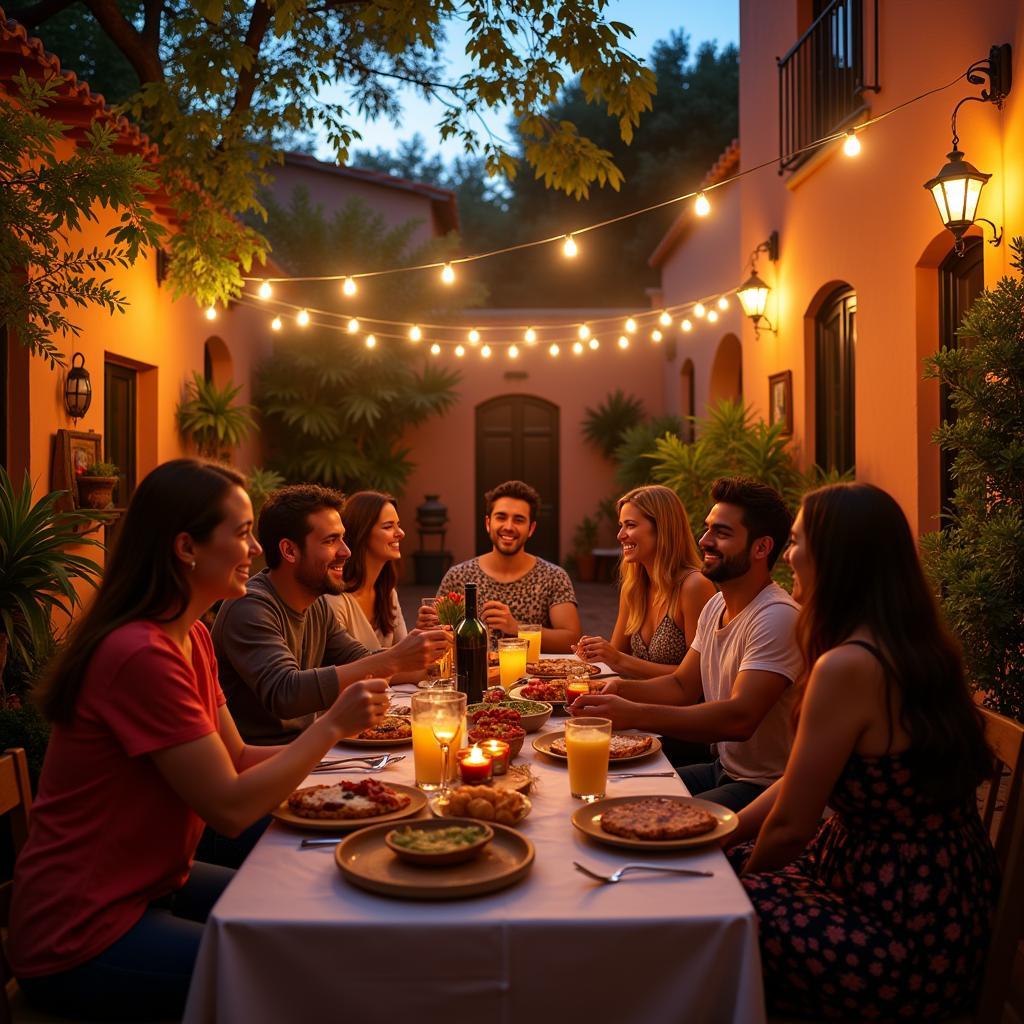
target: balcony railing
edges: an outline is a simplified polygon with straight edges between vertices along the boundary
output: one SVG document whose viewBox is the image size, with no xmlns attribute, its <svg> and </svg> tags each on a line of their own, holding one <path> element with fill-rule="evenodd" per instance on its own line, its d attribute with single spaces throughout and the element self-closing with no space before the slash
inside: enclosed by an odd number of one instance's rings
<svg viewBox="0 0 1024 1024">
<path fill-rule="evenodd" d="M 778 60 L 779 84 L 780 138 L 779 143 L 780 173 L 794 169 L 814 152 L 805 149 L 809 144 L 842 128 L 853 120 L 865 107 L 864 91 L 878 91 L 878 2 L 867 3 L 863 0 L 831 0 L 785 56 Z M 865 35 L 871 51 L 873 81 L 868 81 L 865 58 Z M 872 7 L 870 25 L 865 29 L 865 6 Z"/>
</svg>

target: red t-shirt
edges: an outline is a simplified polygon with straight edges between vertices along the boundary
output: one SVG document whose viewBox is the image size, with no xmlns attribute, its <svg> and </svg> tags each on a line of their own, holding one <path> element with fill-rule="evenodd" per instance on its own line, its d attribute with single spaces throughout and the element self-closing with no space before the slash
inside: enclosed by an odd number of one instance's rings
<svg viewBox="0 0 1024 1024">
<path fill-rule="evenodd" d="M 29 838 L 15 866 L 8 955 L 15 974 L 24 977 L 48 975 L 86 963 L 111 945 L 137 923 L 149 903 L 184 885 L 204 824 L 160 775 L 149 753 L 196 740 L 218 730 L 218 706 L 226 701 L 217 681 L 216 662 L 209 633 L 200 622 L 191 629 L 192 663 L 188 663 L 178 646 L 153 622 L 137 621 L 116 629 L 103 640 L 89 663 L 71 724 L 54 726 L 30 820 Z"/>
</svg>

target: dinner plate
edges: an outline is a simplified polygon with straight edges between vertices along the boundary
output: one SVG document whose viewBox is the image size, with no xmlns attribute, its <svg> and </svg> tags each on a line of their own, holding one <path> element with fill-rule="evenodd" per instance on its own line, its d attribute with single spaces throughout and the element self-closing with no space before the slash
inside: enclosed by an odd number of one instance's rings
<svg viewBox="0 0 1024 1024">
<path fill-rule="evenodd" d="M 466 898 L 502 889 L 519 881 L 529 872 L 535 857 L 534 845 L 515 829 L 487 822 L 494 832 L 494 838 L 476 858 L 462 864 L 428 867 L 404 863 L 386 846 L 384 838 L 393 826 L 385 824 L 363 829 L 344 839 L 335 849 L 335 861 L 348 882 L 365 890 L 396 898 L 414 900 L 444 900 Z"/>
<path fill-rule="evenodd" d="M 396 747 L 409 745 L 413 744 L 411 734 L 409 737 L 384 739 L 363 739 L 356 737 L 350 737 L 342 739 L 338 743 L 339 746 L 376 747 Z"/>
<path fill-rule="evenodd" d="M 648 796 L 637 796 L 609 798 L 583 805 L 572 814 L 572 822 L 575 827 L 591 838 L 611 846 L 648 852 L 678 850 L 718 842 L 738 828 L 738 817 L 735 812 L 721 805 L 698 798 L 652 794 Z M 603 830 L 600 823 L 603 812 L 613 807 L 654 798 L 671 800 L 684 805 L 697 807 L 714 815 L 718 822 L 714 829 L 701 835 L 678 839 L 654 840 L 643 840 L 614 835 Z"/>
<path fill-rule="evenodd" d="M 440 795 L 428 797 L 428 806 L 431 813 L 435 818 L 448 817 L 444 803 L 443 805 Z M 529 814 L 532 809 L 532 803 L 528 798 L 524 797 L 525 802 L 523 813 L 514 824 L 506 827 L 515 827 L 522 823 Z M 470 820 L 479 821 L 485 824 L 492 825 L 496 823 L 492 820 L 477 818 L 470 818 Z M 467 817 L 467 815 L 462 815 L 458 817 Z M 503 822 L 500 824 L 507 824 Z"/>
<path fill-rule="evenodd" d="M 293 828 L 322 832 L 344 832 L 361 829 L 381 823 L 392 822 L 416 815 L 427 806 L 427 798 L 419 789 L 399 784 L 387 783 L 390 789 L 411 796 L 410 802 L 405 808 L 380 815 L 354 819 L 319 819 L 307 818 L 294 814 L 288 807 L 287 800 L 270 813 L 275 819 Z"/>
<path fill-rule="evenodd" d="M 550 750 L 551 741 L 565 736 L 564 730 L 555 732 L 546 732 L 536 737 L 533 742 L 534 749 L 552 758 L 567 762 L 567 756 Z M 662 746 L 660 739 L 656 736 L 652 736 L 652 745 L 646 750 L 641 753 L 623 757 L 609 757 L 610 764 L 616 765 L 645 758 L 661 750 Z M 612 735 L 649 735 L 641 733 L 634 733 L 627 730 L 617 730 Z"/>
<path fill-rule="evenodd" d="M 566 672 L 546 666 L 547 661 L 543 658 L 538 662 L 528 662 L 526 675 L 544 679 L 565 677 Z M 587 663 L 585 667 L 588 675 L 595 676 L 601 673 L 601 669 L 599 665 L 592 663 Z M 565 658 L 551 659 L 550 664 L 554 664 L 555 660 L 564 661 L 572 660 Z"/>
</svg>

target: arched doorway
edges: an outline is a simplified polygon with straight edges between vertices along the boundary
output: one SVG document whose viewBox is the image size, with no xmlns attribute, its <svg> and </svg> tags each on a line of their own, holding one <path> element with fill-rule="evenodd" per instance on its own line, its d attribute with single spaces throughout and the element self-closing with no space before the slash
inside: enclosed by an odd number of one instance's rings
<svg viewBox="0 0 1024 1024">
<path fill-rule="evenodd" d="M 814 378 L 815 384 L 815 461 L 821 468 L 843 472 L 852 471 L 855 466 L 855 356 L 857 295 L 849 285 L 844 284 L 829 294 L 815 318 Z"/>
<path fill-rule="evenodd" d="M 537 529 L 527 548 L 535 555 L 556 563 L 559 559 L 558 509 L 559 505 L 559 411 L 557 406 L 543 399 L 527 395 L 505 395 L 477 405 L 475 419 L 476 455 L 476 548 L 481 553 L 490 549 L 490 542 L 484 527 L 485 508 L 484 493 L 507 479 L 521 479 L 536 489 L 541 497 Z"/>
<path fill-rule="evenodd" d="M 224 388 L 232 379 L 232 361 L 230 353 L 224 341 L 216 336 L 211 336 L 204 344 L 204 379 L 219 388 Z"/>
<path fill-rule="evenodd" d="M 739 339 L 731 332 L 722 337 L 717 349 L 712 366 L 709 387 L 709 405 L 713 406 L 722 400 L 741 401 L 743 393 L 742 382 L 742 348 Z"/>
<path fill-rule="evenodd" d="M 692 442 L 694 438 L 694 425 L 692 417 L 696 416 L 695 401 L 695 371 L 693 362 L 689 358 L 684 361 L 680 371 L 680 413 L 682 421 L 681 439 L 686 442 Z"/>
</svg>

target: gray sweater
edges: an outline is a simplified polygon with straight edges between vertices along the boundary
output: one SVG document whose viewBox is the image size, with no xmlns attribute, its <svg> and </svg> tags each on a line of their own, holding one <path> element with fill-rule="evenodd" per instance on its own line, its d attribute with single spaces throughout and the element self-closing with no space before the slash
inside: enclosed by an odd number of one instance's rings
<svg viewBox="0 0 1024 1024">
<path fill-rule="evenodd" d="M 283 602 L 272 585 L 267 569 L 248 580 L 246 596 L 225 602 L 218 613 L 212 632 L 221 685 L 240 733 L 247 743 L 270 745 L 290 742 L 313 721 L 315 713 L 330 707 L 339 692 L 335 665 L 348 664 L 371 653 L 341 628 L 324 598 L 317 598 L 305 613 L 298 613 Z"/>
</svg>

